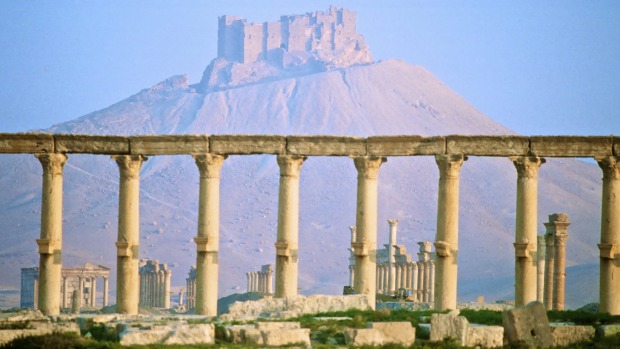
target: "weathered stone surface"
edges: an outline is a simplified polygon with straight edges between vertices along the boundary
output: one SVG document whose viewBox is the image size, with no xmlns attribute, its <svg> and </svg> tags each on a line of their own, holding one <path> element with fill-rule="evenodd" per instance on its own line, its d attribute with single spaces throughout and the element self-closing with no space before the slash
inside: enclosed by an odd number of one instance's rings
<svg viewBox="0 0 620 349">
<path fill-rule="evenodd" d="M 162 343 L 165 338 L 169 333 L 171 329 L 167 327 L 155 328 L 142 329 L 138 328 L 133 328 L 129 327 L 120 333 L 119 332 L 120 344 L 125 346 L 132 345 L 145 345 L 158 343 Z"/>
<path fill-rule="evenodd" d="M 310 156 L 359 156 L 366 155 L 366 139 L 359 137 L 331 136 L 287 136 L 287 154 Z"/>
<path fill-rule="evenodd" d="M 554 325 L 551 325 L 550 328 L 553 338 L 553 346 L 563 346 L 582 341 L 588 341 L 593 339 L 595 334 L 595 328 L 591 326 L 582 326 L 562 324 L 558 324 Z"/>
<path fill-rule="evenodd" d="M 447 338 L 453 338 L 461 345 L 467 345 L 468 341 L 469 323 L 465 317 L 459 316 L 459 310 L 454 310 L 446 314 L 433 314 L 431 317 L 431 328 L 430 341 L 442 341 Z"/>
<path fill-rule="evenodd" d="M 504 156 L 527 155 L 529 150 L 529 138 L 524 136 L 477 136 L 451 135 L 446 138 L 446 152 L 449 154 L 459 154 L 479 156 Z"/>
<path fill-rule="evenodd" d="M 242 330 L 242 336 L 245 341 L 245 343 L 249 344 L 260 345 L 264 345 L 263 333 L 264 332 L 255 328 L 251 328 L 253 329 L 248 329 Z"/>
<path fill-rule="evenodd" d="M 502 317 L 505 336 L 509 343 L 513 343 L 522 342 L 528 345 L 532 345 L 538 347 L 550 347 L 553 343 L 553 338 L 550 329 L 546 312 L 542 303 L 534 301 L 523 307 L 507 310 L 503 312 Z"/>
<path fill-rule="evenodd" d="M 374 136 L 367 139 L 367 149 L 368 155 L 387 156 L 425 155 L 445 154 L 446 148 L 445 137 L 400 136 Z"/>
<path fill-rule="evenodd" d="M 283 346 L 295 344 L 302 344 L 308 346 L 311 344 L 310 339 L 310 329 L 278 329 L 280 330 L 261 331 L 263 339 L 264 345 L 269 346 Z"/>
<path fill-rule="evenodd" d="M 54 152 L 54 138 L 52 134 L 34 133 L 0 133 L 0 153 L 49 153 Z"/>
<path fill-rule="evenodd" d="M 586 136 L 530 136 L 531 146 L 531 154 L 538 156 L 563 157 L 581 157 L 608 156 L 612 155 L 612 144 L 613 138 L 609 136 L 604 137 Z"/>
<path fill-rule="evenodd" d="M 297 329 L 301 328 L 299 322 L 257 322 L 255 328 L 264 331 L 278 330 L 287 329 Z"/>
<path fill-rule="evenodd" d="M 130 147 L 131 154 L 144 155 L 164 155 L 187 154 L 203 154 L 208 152 L 209 141 L 207 135 L 159 135 L 155 136 L 135 136 L 129 137 Z"/>
<path fill-rule="evenodd" d="M 616 156 L 620 156 L 620 137 L 613 137 L 613 155 Z"/>
<path fill-rule="evenodd" d="M 596 330 L 596 333 L 601 336 L 612 336 L 617 334 L 620 333 L 620 324 L 612 324 L 608 325 L 603 325 L 599 326 Z"/>
<path fill-rule="evenodd" d="M 215 342 L 214 328 L 213 324 L 195 324 L 197 325 L 181 326 L 177 327 L 176 330 L 171 332 L 168 337 L 164 340 L 163 344 L 211 344 Z"/>
<path fill-rule="evenodd" d="M 344 331 L 345 339 L 345 343 L 349 345 L 357 346 L 370 345 L 376 346 L 384 344 L 384 337 L 382 332 L 377 329 L 370 328 L 362 329 L 357 329 L 349 328 Z"/>
<path fill-rule="evenodd" d="M 209 148 L 212 153 L 228 155 L 243 154 L 284 154 L 286 146 L 286 136 L 270 135 L 213 135 L 209 137 Z"/>
<path fill-rule="evenodd" d="M 129 141 L 128 137 L 116 136 L 80 135 L 59 134 L 54 136 L 55 144 L 55 152 L 64 153 L 77 153 L 100 154 L 129 154 Z"/>
<path fill-rule="evenodd" d="M 350 309 L 371 310 L 367 295 L 326 296 L 322 295 L 304 296 L 298 295 L 298 296 L 283 298 L 265 298 L 256 301 L 236 302 L 229 307 L 229 313 L 221 315 L 220 318 L 225 321 L 238 320 L 250 320 L 255 319 L 263 313 L 286 313 L 290 317 L 321 312 L 338 311 L 345 311 Z"/>
<path fill-rule="evenodd" d="M 161 344 L 213 344 L 215 339 L 213 324 L 178 324 L 180 325 L 168 326 L 138 327 L 125 327 L 123 331 L 119 334 L 121 345 L 138 345 Z"/>
<path fill-rule="evenodd" d="M 52 323 L 44 322 L 30 322 L 30 328 L 26 329 L 8 330 L 0 330 L 0 346 L 17 338 L 22 337 L 36 336 L 57 333 L 74 333 L 78 335 L 80 334 L 80 329 L 77 323 L 71 322 Z"/>
<path fill-rule="evenodd" d="M 240 344 L 246 342 L 245 336 L 246 330 L 255 330 L 255 325 L 229 325 L 225 327 L 225 332 L 226 340 L 234 344 Z"/>
<path fill-rule="evenodd" d="M 500 326 L 487 326 L 471 324 L 470 323 L 468 333 L 468 341 L 467 346 L 474 347 L 490 348 L 499 347 L 503 347 L 504 328 Z"/>
<path fill-rule="evenodd" d="M 383 344 L 391 343 L 402 344 L 400 345 L 408 346 L 412 345 L 415 341 L 415 329 L 408 320 L 401 322 L 377 322 L 369 323 L 368 326 L 369 328 L 377 330 L 382 333 L 384 339 Z"/>
</svg>

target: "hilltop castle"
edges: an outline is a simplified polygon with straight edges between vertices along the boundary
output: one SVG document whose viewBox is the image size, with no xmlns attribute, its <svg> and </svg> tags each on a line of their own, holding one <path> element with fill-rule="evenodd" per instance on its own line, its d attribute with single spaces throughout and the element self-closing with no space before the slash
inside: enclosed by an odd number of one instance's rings
<svg viewBox="0 0 620 349">
<path fill-rule="evenodd" d="M 289 15 L 281 16 L 278 22 L 250 23 L 240 17 L 226 15 L 218 17 L 218 57 L 213 60 L 205 72 L 201 84 L 204 89 L 217 89 L 254 82 L 265 78 L 286 75 L 285 71 L 297 74 L 304 74 L 351 66 L 355 64 L 365 64 L 372 63 L 373 59 L 362 35 L 356 32 L 356 12 L 332 6 L 326 11 L 318 11 L 301 15 Z"/>
</svg>

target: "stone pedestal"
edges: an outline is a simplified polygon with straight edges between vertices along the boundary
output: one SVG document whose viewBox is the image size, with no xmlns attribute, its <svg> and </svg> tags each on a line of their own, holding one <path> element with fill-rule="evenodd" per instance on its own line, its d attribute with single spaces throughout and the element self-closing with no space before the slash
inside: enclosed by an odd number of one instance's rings
<svg viewBox="0 0 620 349">
<path fill-rule="evenodd" d="M 276 249 L 276 279 L 275 298 L 289 297 L 297 295 L 298 281 L 298 235 L 299 213 L 299 177 L 302 164 L 306 158 L 299 156 L 281 155 L 276 158 L 280 169 L 278 213 L 278 223 Z"/>
<path fill-rule="evenodd" d="M 603 172 L 602 204 L 601 223 L 601 241 L 598 245 L 600 252 L 600 302 L 599 311 L 616 315 L 620 315 L 620 280 L 620 238 L 620 157 L 596 158 Z"/>
<path fill-rule="evenodd" d="M 62 259 L 62 227 L 63 193 L 63 167 L 67 160 L 67 156 L 63 154 L 46 153 L 44 154 L 35 154 L 42 166 L 43 172 L 41 217 L 41 226 L 40 239 L 35 240 L 39 247 L 39 276 L 38 299 L 38 309 L 45 315 L 59 315 L 61 303 L 60 299 Z"/>
<path fill-rule="evenodd" d="M 516 222 L 515 253 L 515 306 L 522 306 L 536 300 L 537 296 L 537 185 L 539 167 L 545 162 L 545 159 L 534 156 L 510 157 L 518 172 L 517 185 Z"/>
<path fill-rule="evenodd" d="M 459 177 L 462 164 L 468 157 L 462 155 L 435 155 L 440 174 L 439 185 L 437 227 L 435 246 L 437 257 L 435 268 L 435 310 L 443 311 L 449 309 L 456 309 L 457 301 L 457 275 L 458 253 L 458 228 L 459 202 Z"/>
<path fill-rule="evenodd" d="M 117 259 L 117 278 L 116 309 L 117 313 L 124 313 L 133 315 L 138 314 L 139 294 L 139 183 L 139 172 L 143 162 L 147 159 L 139 155 L 120 155 L 111 157 L 117 162 L 120 173 L 119 204 L 118 224 Z"/>
<path fill-rule="evenodd" d="M 377 239 L 377 218 L 378 174 L 381 164 L 387 160 L 385 158 L 370 156 L 354 157 L 354 163 L 358 172 L 356 221 L 357 235 L 356 242 L 351 245 L 356 258 L 355 265 L 355 282 L 354 289 L 357 294 L 363 294 L 368 295 L 368 300 L 374 310 L 375 306 L 376 294 L 376 261 Z"/>
<path fill-rule="evenodd" d="M 197 235 L 195 241 L 197 248 L 196 275 L 196 287 L 195 304 L 196 314 L 213 316 L 217 315 L 219 256 L 219 211 L 220 189 L 220 171 L 226 156 L 209 154 L 194 155 L 195 161 L 200 173 L 200 185 Z"/>
</svg>

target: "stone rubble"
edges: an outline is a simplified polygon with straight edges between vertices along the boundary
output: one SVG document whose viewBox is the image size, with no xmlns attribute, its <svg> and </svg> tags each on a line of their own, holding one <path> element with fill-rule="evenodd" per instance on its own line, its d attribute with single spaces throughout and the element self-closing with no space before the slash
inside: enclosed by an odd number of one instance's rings
<svg viewBox="0 0 620 349">
<path fill-rule="evenodd" d="M 510 343 L 515 343 L 520 342 L 538 347 L 549 347 L 553 345 L 553 340 L 546 312 L 542 303 L 534 301 L 523 307 L 507 310 L 503 312 L 502 319 L 506 340 Z"/>
</svg>

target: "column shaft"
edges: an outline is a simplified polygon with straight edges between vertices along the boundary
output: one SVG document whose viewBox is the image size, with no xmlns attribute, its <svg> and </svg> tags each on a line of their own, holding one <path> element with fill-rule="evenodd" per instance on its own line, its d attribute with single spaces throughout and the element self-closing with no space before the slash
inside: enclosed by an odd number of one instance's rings
<svg viewBox="0 0 620 349">
<path fill-rule="evenodd" d="M 620 157 L 597 158 L 597 160 L 603 172 L 602 204 L 601 219 L 601 235 L 599 247 L 600 253 L 600 302 L 599 311 L 616 315 L 620 314 L 620 276 L 620 233 Z"/>
<path fill-rule="evenodd" d="M 91 280 L 91 299 L 90 303 L 91 307 L 95 307 L 96 305 L 96 277 L 92 277 Z"/>
<path fill-rule="evenodd" d="M 462 155 L 435 155 L 436 161 L 440 171 L 438 202 L 437 227 L 435 246 L 437 255 L 436 268 L 435 290 L 437 294 L 435 298 L 435 310 L 456 309 L 457 301 L 457 274 L 458 252 L 458 226 L 459 204 L 459 176 L 462 163 L 468 158 Z"/>
<path fill-rule="evenodd" d="M 104 278 L 103 297 L 103 307 L 108 306 L 108 288 L 109 286 L 108 282 L 109 282 L 108 278 Z"/>
<path fill-rule="evenodd" d="M 47 153 L 43 154 L 35 154 L 42 166 L 43 170 L 42 198 L 41 209 L 41 226 L 40 239 L 35 240 L 39 247 L 39 277 L 38 300 L 38 308 L 45 315 L 58 315 L 60 311 L 60 296 L 62 260 L 62 222 L 63 188 L 63 167 L 67 159 L 67 155 L 54 153 Z"/>
<path fill-rule="evenodd" d="M 535 156 L 530 156 L 526 157 L 511 157 L 518 173 L 517 184 L 516 224 L 515 251 L 515 302 L 516 306 L 522 306 L 537 299 L 537 213 L 537 193 L 538 169 L 546 160 Z"/>
<path fill-rule="evenodd" d="M 298 240 L 299 218 L 299 177 L 302 164 L 305 158 L 300 156 L 278 155 L 277 160 L 280 169 L 277 241 L 275 244 L 276 250 L 276 281 L 275 298 L 289 297 L 297 295 L 298 281 Z"/>
<path fill-rule="evenodd" d="M 544 285 L 544 304 L 546 310 L 552 310 L 553 301 L 554 285 L 554 275 L 555 257 L 554 238 L 553 234 L 547 232 L 545 236 L 546 244 L 545 276 Z"/>
<path fill-rule="evenodd" d="M 356 293 L 368 295 L 370 305 L 375 310 L 376 291 L 375 287 L 376 283 L 376 261 L 377 239 L 377 210 L 378 188 L 378 174 L 381 164 L 387 160 L 384 158 L 367 156 L 369 157 L 354 157 L 354 163 L 358 172 L 356 222 L 357 234 L 356 242 L 352 246 L 356 258 L 355 267 L 355 284 L 354 289 Z"/>
<path fill-rule="evenodd" d="M 397 242 L 397 228 L 398 220 L 394 219 L 388 220 L 390 229 L 389 233 L 388 256 L 388 294 L 394 294 L 397 288 L 395 259 L 394 255 L 395 253 L 394 246 Z"/>
<path fill-rule="evenodd" d="M 209 154 L 195 155 L 195 160 L 200 172 L 200 186 L 197 236 L 195 240 L 197 247 L 195 308 L 196 314 L 213 316 L 217 315 L 219 256 L 219 228 L 220 172 L 226 156 Z"/>
<path fill-rule="evenodd" d="M 555 236 L 555 246 L 556 250 L 554 272 L 554 283 L 553 306 L 553 310 L 564 310 L 565 288 L 565 261 L 566 241 L 568 234 L 561 234 Z"/>
<path fill-rule="evenodd" d="M 537 245 L 538 243 L 537 254 L 537 301 L 544 303 L 544 292 L 545 268 L 546 248 L 545 239 L 544 235 L 538 235 L 537 240 L 538 238 Z"/>
<path fill-rule="evenodd" d="M 117 266 L 116 309 L 117 313 L 138 314 L 139 292 L 139 186 L 140 182 L 139 173 L 141 167 L 146 158 L 139 155 L 120 155 L 111 157 L 118 163 L 120 175 L 119 202 L 118 228 L 117 255 Z"/>
</svg>

